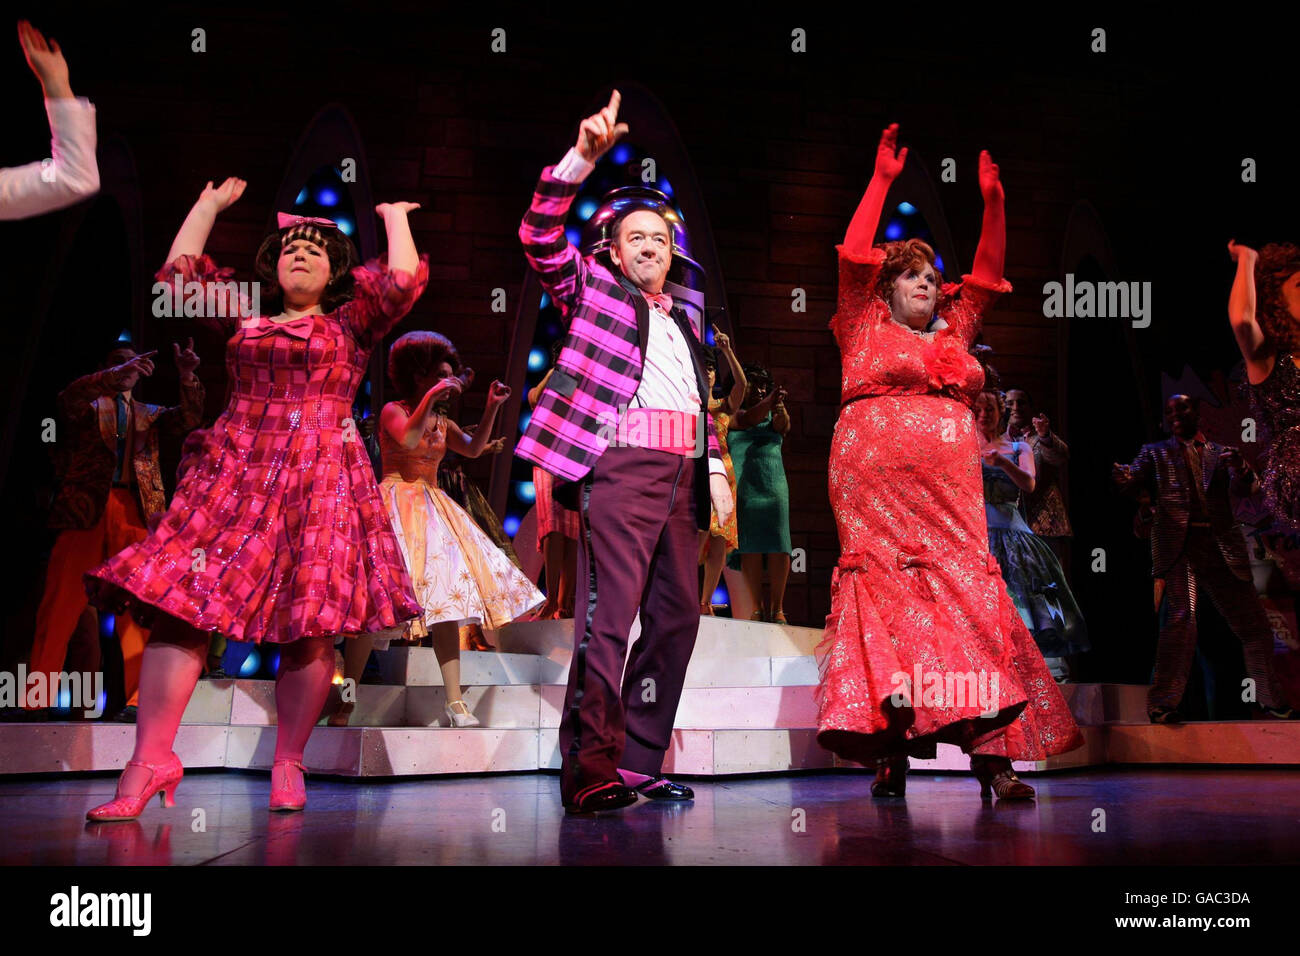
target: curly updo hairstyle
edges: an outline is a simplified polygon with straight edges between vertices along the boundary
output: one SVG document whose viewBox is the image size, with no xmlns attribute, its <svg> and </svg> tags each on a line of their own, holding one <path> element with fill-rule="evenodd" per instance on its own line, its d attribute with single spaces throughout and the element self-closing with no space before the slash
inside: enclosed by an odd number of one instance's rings
<svg viewBox="0 0 1300 956">
<path fill-rule="evenodd" d="M 324 312 L 332 312 L 352 298 L 354 287 L 352 271 L 359 263 L 357 251 L 350 240 L 340 231 L 333 229 L 319 230 L 321 241 L 317 243 L 325 252 L 330 265 L 330 277 L 322 296 L 320 306 Z M 278 284 L 277 269 L 286 234 L 292 230 L 288 228 L 269 234 L 259 247 L 255 260 L 255 270 L 262 283 L 262 297 L 273 303 L 275 308 L 283 308 L 282 291 Z"/>
<path fill-rule="evenodd" d="M 885 260 L 878 273 L 876 281 L 876 292 L 886 303 L 890 302 L 894 293 L 897 278 L 909 268 L 929 266 L 934 269 L 937 286 L 941 287 L 943 282 L 942 272 L 935 263 L 935 254 L 933 248 L 923 240 L 913 239 L 884 243 L 880 247 L 885 253 Z"/>
<path fill-rule="evenodd" d="M 1290 243 L 1271 243 L 1261 247 L 1255 267 L 1255 280 L 1257 288 L 1257 319 L 1262 329 L 1277 351 L 1300 355 L 1300 323 L 1289 312 L 1281 294 L 1282 286 L 1289 277 L 1300 270 L 1300 247 Z"/>
<path fill-rule="evenodd" d="M 446 336 L 432 331 L 418 330 L 404 334 L 393 343 L 388 356 L 388 374 L 400 400 L 406 403 L 409 408 L 414 409 L 424 396 L 417 390 L 417 380 L 431 375 L 444 361 L 450 365 L 455 375 L 463 373 L 463 365 L 454 345 Z"/>
</svg>

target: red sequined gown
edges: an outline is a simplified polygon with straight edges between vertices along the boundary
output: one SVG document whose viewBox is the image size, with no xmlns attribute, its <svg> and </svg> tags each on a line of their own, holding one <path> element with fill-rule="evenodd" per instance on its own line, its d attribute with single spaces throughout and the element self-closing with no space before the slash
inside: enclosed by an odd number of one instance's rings
<svg viewBox="0 0 1300 956">
<path fill-rule="evenodd" d="M 969 752 L 1035 761 L 1082 744 L 1076 723 L 1012 602 L 988 546 L 978 438 L 971 406 L 983 383 L 983 370 L 969 352 L 988 305 L 1010 284 L 991 286 L 971 276 L 943 287 L 936 312 L 948 327 L 921 335 L 892 320 L 888 304 L 872 291 L 884 252 L 876 248 L 862 261 L 854 261 L 840 248 L 839 300 L 831 326 L 843 357 L 842 409 L 834 434 L 829 470 L 829 489 L 842 552 L 832 583 L 832 605 L 821 650 L 818 742 L 843 757 L 861 762 L 904 753 L 931 758 L 937 742 L 955 743 Z"/>
</svg>

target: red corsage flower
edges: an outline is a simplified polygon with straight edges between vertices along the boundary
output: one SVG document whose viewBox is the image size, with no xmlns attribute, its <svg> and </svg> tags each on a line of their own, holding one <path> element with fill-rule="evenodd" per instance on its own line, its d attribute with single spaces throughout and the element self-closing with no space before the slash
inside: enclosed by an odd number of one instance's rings
<svg viewBox="0 0 1300 956">
<path fill-rule="evenodd" d="M 954 337 L 942 336 L 928 343 L 923 352 L 923 358 L 928 374 L 931 387 L 941 390 L 947 386 L 958 387 L 965 383 L 968 373 L 968 353 Z"/>
</svg>

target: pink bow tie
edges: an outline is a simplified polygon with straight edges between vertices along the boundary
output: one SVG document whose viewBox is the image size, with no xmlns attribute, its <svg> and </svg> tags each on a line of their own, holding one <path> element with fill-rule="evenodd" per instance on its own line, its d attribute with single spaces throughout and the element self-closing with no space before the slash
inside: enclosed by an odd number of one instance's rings
<svg viewBox="0 0 1300 956">
<path fill-rule="evenodd" d="M 327 218 L 295 216 L 288 213 L 280 212 L 276 214 L 278 228 L 282 230 L 287 228 L 304 225 L 313 225 L 326 228 L 338 229 L 337 223 Z"/>
<path fill-rule="evenodd" d="M 670 315 L 673 305 L 673 300 L 671 296 L 667 294 L 653 294 L 642 292 L 648 303 L 652 305 L 658 305 L 664 315 Z"/>
<path fill-rule="evenodd" d="M 255 325 L 244 324 L 245 337 L 249 339 L 255 339 L 264 337 L 278 331 L 282 331 L 289 336 L 303 340 L 308 340 L 315 326 L 315 314 L 309 314 L 284 322 L 276 322 L 264 317 L 259 317 Z"/>
</svg>

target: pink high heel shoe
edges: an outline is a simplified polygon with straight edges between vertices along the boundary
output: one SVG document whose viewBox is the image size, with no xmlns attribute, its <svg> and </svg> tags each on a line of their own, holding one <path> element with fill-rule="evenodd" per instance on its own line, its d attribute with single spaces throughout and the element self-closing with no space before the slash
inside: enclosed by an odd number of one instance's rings
<svg viewBox="0 0 1300 956">
<path fill-rule="evenodd" d="M 127 766 L 136 766 L 149 769 L 151 777 L 141 792 L 134 796 L 119 796 L 109 802 L 91 809 L 86 815 L 88 820 L 99 822 L 128 821 L 137 819 L 149 800 L 156 794 L 161 794 L 164 807 L 173 807 L 175 803 L 174 797 L 176 788 L 183 776 L 183 767 L 178 757 L 173 753 L 168 761 L 160 765 L 131 760 Z"/>
<path fill-rule="evenodd" d="M 269 809 L 273 811 L 300 811 L 304 809 L 306 801 L 305 787 L 300 778 L 298 785 L 294 786 L 289 783 L 288 766 L 296 767 L 301 773 L 306 774 L 306 767 L 298 761 L 286 759 L 278 759 L 273 762 L 272 775 L 272 787 L 269 805 Z M 275 786 L 274 781 L 276 767 L 286 766 L 283 776 L 285 782 L 283 786 Z"/>
</svg>

